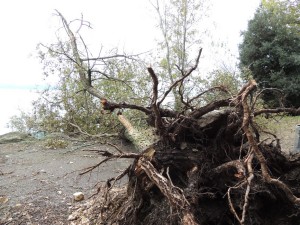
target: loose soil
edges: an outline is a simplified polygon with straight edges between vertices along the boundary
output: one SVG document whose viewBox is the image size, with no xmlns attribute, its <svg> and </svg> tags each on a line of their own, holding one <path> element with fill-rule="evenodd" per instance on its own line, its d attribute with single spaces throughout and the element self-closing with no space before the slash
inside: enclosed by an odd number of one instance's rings
<svg viewBox="0 0 300 225">
<path fill-rule="evenodd" d="M 104 158 L 99 156 L 96 151 L 86 151 L 89 150 L 105 150 L 116 151 L 110 146 L 101 144 L 96 142 L 88 141 L 69 141 L 69 147 L 62 149 L 47 149 L 44 145 L 44 141 L 25 141 L 17 143 L 1 144 L 0 147 L 0 224 L 40 224 L 44 225 L 51 224 L 69 224 L 68 217 L 72 210 L 78 203 L 73 201 L 73 193 L 80 191 L 85 194 L 85 201 L 97 191 L 97 187 L 108 179 L 117 175 L 130 164 L 130 160 L 124 159 L 106 163 L 95 170 L 84 175 L 78 175 L 86 168 L 96 164 Z"/>
</svg>

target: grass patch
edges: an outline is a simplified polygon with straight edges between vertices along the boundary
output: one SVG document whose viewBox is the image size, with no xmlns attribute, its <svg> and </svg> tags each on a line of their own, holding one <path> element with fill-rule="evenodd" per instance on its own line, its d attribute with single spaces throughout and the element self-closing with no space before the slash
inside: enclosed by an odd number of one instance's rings
<svg viewBox="0 0 300 225">
<path fill-rule="evenodd" d="M 293 151 L 295 142 L 296 135 L 295 131 L 296 127 L 296 125 L 300 124 L 300 116 L 282 116 L 278 115 L 271 118 L 267 119 L 264 117 L 260 116 L 254 119 L 260 125 L 262 129 L 270 132 L 276 135 L 280 140 L 281 146 L 282 146 L 282 150 L 287 153 Z M 262 138 L 262 139 L 265 138 L 264 134 Z"/>
<path fill-rule="evenodd" d="M 55 149 L 66 148 L 68 146 L 68 142 L 64 140 L 60 139 L 55 139 L 49 138 L 51 139 L 47 139 L 45 142 L 44 146 L 49 149 Z"/>
</svg>

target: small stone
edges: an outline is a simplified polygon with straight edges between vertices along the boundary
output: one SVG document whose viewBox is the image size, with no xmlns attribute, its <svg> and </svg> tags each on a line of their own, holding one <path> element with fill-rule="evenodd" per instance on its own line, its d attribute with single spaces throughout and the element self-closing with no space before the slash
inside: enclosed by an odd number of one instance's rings
<svg viewBox="0 0 300 225">
<path fill-rule="evenodd" d="M 84 194 L 81 192 L 77 192 L 73 194 L 73 195 L 75 201 L 80 201 L 84 200 Z"/>
<path fill-rule="evenodd" d="M 90 224 L 90 220 L 87 218 L 83 216 L 81 216 L 81 224 Z"/>
<path fill-rule="evenodd" d="M 182 142 L 180 146 L 180 149 L 183 150 L 187 148 L 187 143 L 186 142 Z"/>
<path fill-rule="evenodd" d="M 60 196 L 62 193 L 62 191 L 57 191 L 57 192 Z"/>
<path fill-rule="evenodd" d="M 79 216 L 75 215 L 71 214 L 71 216 L 70 214 L 67 220 L 70 221 L 76 220 L 78 217 Z"/>
<path fill-rule="evenodd" d="M 7 203 L 9 199 L 7 198 L 9 197 L 4 196 L 0 196 L 0 203 L 3 204 Z"/>
</svg>

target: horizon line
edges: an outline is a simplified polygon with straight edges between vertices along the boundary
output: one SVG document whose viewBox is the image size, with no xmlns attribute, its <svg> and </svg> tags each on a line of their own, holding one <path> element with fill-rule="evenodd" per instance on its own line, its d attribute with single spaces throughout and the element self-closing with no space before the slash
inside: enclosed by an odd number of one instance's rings
<svg viewBox="0 0 300 225">
<path fill-rule="evenodd" d="M 28 91 L 33 90 L 43 90 L 47 89 L 47 86 L 45 85 L 32 85 L 28 84 L 30 85 L 13 84 L 1 84 L 0 82 L 0 90 L 30 90 Z"/>
</svg>

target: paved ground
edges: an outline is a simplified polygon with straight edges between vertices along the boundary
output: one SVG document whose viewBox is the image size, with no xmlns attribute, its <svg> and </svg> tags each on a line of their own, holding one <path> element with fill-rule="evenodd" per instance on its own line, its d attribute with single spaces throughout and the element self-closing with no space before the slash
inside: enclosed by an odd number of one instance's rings
<svg viewBox="0 0 300 225">
<path fill-rule="evenodd" d="M 67 218 L 70 212 L 70 208 L 76 204 L 72 199 L 73 193 L 80 191 L 84 192 L 87 199 L 96 191 L 96 186 L 104 182 L 109 178 L 117 175 L 125 168 L 129 165 L 130 161 L 125 159 L 106 163 L 94 171 L 83 176 L 78 176 L 82 170 L 99 162 L 104 159 L 95 152 L 85 150 L 98 149 L 114 151 L 112 147 L 91 142 L 72 141 L 70 145 L 64 149 L 46 149 L 42 141 L 34 142 L 23 142 L 7 144 L 0 144 L 0 224 L 68 224 Z"/>
</svg>

